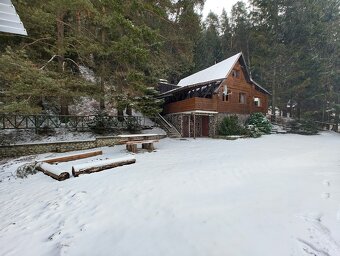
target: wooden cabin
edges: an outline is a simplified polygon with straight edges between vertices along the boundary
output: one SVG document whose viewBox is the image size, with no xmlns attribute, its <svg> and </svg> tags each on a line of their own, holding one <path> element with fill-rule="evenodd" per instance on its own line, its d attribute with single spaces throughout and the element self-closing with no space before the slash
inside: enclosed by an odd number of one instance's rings
<svg viewBox="0 0 340 256">
<path fill-rule="evenodd" d="M 199 137 L 212 136 L 216 135 L 218 123 L 226 116 L 235 114 L 239 116 L 239 120 L 244 121 L 248 118 L 250 113 L 257 112 L 266 113 L 268 108 L 268 97 L 270 93 L 251 78 L 242 53 L 239 53 L 208 68 L 191 75 L 181 80 L 178 85 L 170 90 L 166 90 L 160 85 L 162 90 L 161 96 L 164 100 L 163 116 L 176 127 L 183 137 Z"/>
</svg>

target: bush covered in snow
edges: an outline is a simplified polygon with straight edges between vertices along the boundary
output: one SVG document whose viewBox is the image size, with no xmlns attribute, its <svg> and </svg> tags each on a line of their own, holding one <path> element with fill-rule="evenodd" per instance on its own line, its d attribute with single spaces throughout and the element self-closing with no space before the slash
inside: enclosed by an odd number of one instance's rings
<svg viewBox="0 0 340 256">
<path fill-rule="evenodd" d="M 118 123 L 118 120 L 109 118 L 107 113 L 104 111 L 99 111 L 96 115 L 94 119 L 89 122 L 88 121 L 88 125 L 93 132 L 98 134 L 102 134 L 112 129 L 112 127 L 116 127 Z"/>
<path fill-rule="evenodd" d="M 141 131 L 142 128 L 137 119 L 138 118 L 128 118 L 126 121 L 127 129 L 129 132 L 133 132 L 132 133 Z"/>
<path fill-rule="evenodd" d="M 252 113 L 246 122 L 247 127 L 248 125 L 248 130 L 252 133 L 257 133 L 258 135 L 265 134 L 270 134 L 272 127 L 270 122 L 265 116 L 263 113 L 257 112 L 259 113 Z"/>
<path fill-rule="evenodd" d="M 218 127 L 218 134 L 221 135 L 227 136 L 230 135 L 245 135 L 246 133 L 246 131 L 244 127 L 239 124 L 238 117 L 236 115 L 230 116 L 223 118 Z"/>
<path fill-rule="evenodd" d="M 22 179 L 27 177 L 28 175 L 32 175 L 37 173 L 37 171 L 34 163 L 27 163 L 17 168 L 16 175 L 18 178 L 22 178 Z"/>
<path fill-rule="evenodd" d="M 314 135 L 318 134 L 318 130 L 317 126 L 315 122 L 311 120 L 302 120 L 298 121 L 294 120 L 289 123 L 290 128 L 290 132 L 292 133 L 304 135 Z"/>
</svg>

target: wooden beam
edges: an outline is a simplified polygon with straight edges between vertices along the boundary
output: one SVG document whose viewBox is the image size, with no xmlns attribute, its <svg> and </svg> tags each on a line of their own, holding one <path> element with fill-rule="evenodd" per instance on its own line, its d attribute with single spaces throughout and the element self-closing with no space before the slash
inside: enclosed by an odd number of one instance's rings
<svg viewBox="0 0 340 256">
<path fill-rule="evenodd" d="M 46 163 L 39 163 L 41 164 L 37 164 L 37 165 L 35 168 L 39 171 L 43 172 L 44 174 L 49 176 L 59 181 L 62 181 L 67 179 L 71 177 L 70 176 L 69 172 L 59 169 L 58 166 L 53 165 Z"/>
<path fill-rule="evenodd" d="M 75 154 L 62 156 L 53 158 L 49 158 L 40 160 L 38 162 L 52 163 L 61 162 L 65 162 L 77 160 L 91 157 L 99 155 L 102 155 L 102 151 L 101 150 L 97 150 L 95 151 L 87 152 L 83 153 L 79 153 Z"/>
<path fill-rule="evenodd" d="M 88 164 L 84 164 L 76 165 L 72 167 L 72 172 L 73 176 L 77 177 L 82 174 L 89 174 L 91 173 L 103 171 L 103 170 L 115 168 L 120 166 L 132 164 L 136 162 L 136 159 L 132 158 L 123 158 L 121 159 L 112 159 L 99 161 Z"/>
</svg>

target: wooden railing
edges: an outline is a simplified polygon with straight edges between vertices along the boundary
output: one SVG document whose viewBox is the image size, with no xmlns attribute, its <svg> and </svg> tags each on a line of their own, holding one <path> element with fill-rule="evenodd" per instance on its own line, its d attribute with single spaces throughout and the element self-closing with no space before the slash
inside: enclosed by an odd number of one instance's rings
<svg viewBox="0 0 340 256">
<path fill-rule="evenodd" d="M 68 116 L 58 115 L 12 115 L 2 114 L 0 117 L 0 130 L 9 129 L 37 129 L 46 127 L 53 128 L 66 128 L 76 130 L 85 130 L 90 128 L 99 116 L 95 115 L 81 116 L 74 116 L 66 115 Z M 132 123 L 136 123 L 141 126 L 144 126 L 145 122 L 144 117 L 138 116 L 102 116 L 99 118 L 103 118 L 106 123 L 110 124 L 111 128 L 123 129 L 128 127 L 128 125 Z"/>
</svg>

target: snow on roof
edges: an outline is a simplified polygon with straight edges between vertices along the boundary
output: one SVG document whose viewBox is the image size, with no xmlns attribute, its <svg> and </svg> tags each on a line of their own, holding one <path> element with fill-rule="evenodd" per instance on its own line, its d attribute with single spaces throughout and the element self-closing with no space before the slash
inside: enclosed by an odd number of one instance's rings
<svg viewBox="0 0 340 256">
<path fill-rule="evenodd" d="M 23 35 L 27 35 L 27 32 L 22 23 L 15 9 L 15 8 L 10 0 L 1 0 L 0 5 L 0 32 L 5 32 L 15 34 Z"/>
<path fill-rule="evenodd" d="M 217 80 L 226 78 L 229 73 L 239 59 L 242 54 L 243 53 L 239 53 L 229 58 L 214 65 L 203 70 L 193 74 L 187 77 L 182 79 L 178 84 L 178 86 L 184 87 L 185 86 Z"/>
</svg>

